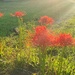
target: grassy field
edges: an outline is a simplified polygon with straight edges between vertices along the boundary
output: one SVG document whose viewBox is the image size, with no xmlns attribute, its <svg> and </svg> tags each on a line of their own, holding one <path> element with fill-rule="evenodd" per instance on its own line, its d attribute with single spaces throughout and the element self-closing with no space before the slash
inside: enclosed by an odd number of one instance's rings
<svg viewBox="0 0 75 75">
<path fill-rule="evenodd" d="M 44 15 L 47 15 L 51 17 L 55 20 L 55 24 L 56 22 L 60 22 L 64 20 L 69 18 L 74 15 L 75 7 L 74 9 L 75 4 L 74 3 L 67 0 L 66 1 L 58 0 L 54 1 L 56 0 L 48 1 L 50 0 L 42 0 L 44 1 L 36 0 L 7 0 L 3 1 L 0 1 L 0 12 L 4 13 L 4 17 L 0 18 L 0 36 L 4 36 L 8 35 L 13 32 L 13 28 L 17 27 L 17 22 L 16 18 L 12 18 L 10 15 L 10 13 L 12 13 L 16 11 L 21 11 L 26 12 L 26 17 L 25 15 L 24 21 L 27 22 L 33 20 L 35 21 L 39 19 L 37 18 L 39 18 Z"/>
</svg>

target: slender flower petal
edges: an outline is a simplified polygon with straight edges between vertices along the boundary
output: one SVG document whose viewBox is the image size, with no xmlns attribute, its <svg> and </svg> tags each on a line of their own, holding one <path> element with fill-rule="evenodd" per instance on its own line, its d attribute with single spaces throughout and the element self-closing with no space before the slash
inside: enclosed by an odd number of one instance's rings
<svg viewBox="0 0 75 75">
<path fill-rule="evenodd" d="M 72 45 L 75 46 L 75 38 L 73 38 L 73 42 Z"/>
<path fill-rule="evenodd" d="M 71 35 L 69 34 L 67 34 L 63 33 L 65 34 L 60 34 L 58 39 L 60 46 L 68 46 L 72 45 L 73 41 L 73 39 Z"/>
<path fill-rule="evenodd" d="M 10 15 L 12 16 L 21 17 L 25 15 L 23 12 L 19 11 L 18 11 L 13 14 Z"/>
<path fill-rule="evenodd" d="M 44 16 L 40 18 L 39 23 L 41 23 L 43 25 L 53 24 L 54 20 L 51 18 L 47 16 Z"/>
<path fill-rule="evenodd" d="M 33 45 L 42 47 L 53 46 L 53 44 L 56 44 L 52 42 L 55 42 L 55 37 L 51 34 L 49 32 L 47 28 L 45 27 L 47 26 L 37 26 L 35 29 L 35 34 L 33 36 L 32 41 Z"/>
<path fill-rule="evenodd" d="M 3 13 L 0 13 L 0 17 L 4 16 L 3 15 Z"/>
</svg>

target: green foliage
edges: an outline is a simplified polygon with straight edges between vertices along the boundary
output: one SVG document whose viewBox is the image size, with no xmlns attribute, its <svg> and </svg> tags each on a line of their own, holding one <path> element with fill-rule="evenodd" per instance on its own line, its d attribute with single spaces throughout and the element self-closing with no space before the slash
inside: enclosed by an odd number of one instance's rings
<svg viewBox="0 0 75 75">
<path fill-rule="evenodd" d="M 6 16 L 0 18 L 0 34 L 2 37 L 0 37 L 0 75 L 43 75 L 41 74 L 46 75 L 75 75 L 75 48 L 74 46 L 64 47 L 48 47 L 45 49 L 40 48 L 38 47 L 34 47 L 31 45 L 31 41 L 29 39 L 31 38 L 30 34 L 34 31 L 33 28 L 34 27 L 39 23 L 35 22 L 37 21 L 42 12 L 40 13 L 37 12 L 40 10 L 41 12 L 41 8 L 40 7 L 42 3 L 39 3 L 39 5 L 35 8 L 33 7 L 36 6 L 36 2 L 34 2 L 34 5 L 28 5 L 30 1 L 26 0 L 25 0 L 27 4 L 25 5 L 22 1 L 21 5 L 23 5 L 24 6 L 20 6 L 20 4 L 13 1 L 12 3 L 9 4 L 9 2 L 5 4 L 4 2 L 4 6 L 1 6 L 1 8 L 5 7 L 9 8 L 7 9 L 0 9 L 2 12 L 6 12 L 4 11 L 8 10 L 10 11 L 7 11 Z M 75 17 L 74 17 L 66 21 L 64 21 L 59 24 L 53 25 L 52 30 L 58 34 L 59 32 L 66 33 L 71 33 L 74 38 L 75 36 Z M 9 13 L 20 9 L 22 10 L 26 9 L 29 16 L 30 17 L 24 17 L 24 22 L 19 19 L 9 16 L 8 15 Z M 16 34 L 13 30 L 15 28 L 17 27 L 18 31 Z M 49 8 L 47 11 L 45 10 L 42 15 L 46 14 L 49 10 Z M 45 7 L 45 8 L 49 7 L 49 4 Z M 37 13 L 37 14 L 33 16 L 34 13 Z M 14 6 L 10 6 L 13 5 L 13 2 L 14 4 Z M 0 4 L 2 5 L 2 1 Z M 37 0 L 37 2 L 40 1 L 38 0 Z M 23 8 L 23 9 L 20 8 L 24 7 Z M 10 10 L 11 8 L 13 9 L 11 10 Z M 6 37 L 3 37 L 4 35 Z M 45 52 L 43 51 L 44 49 L 45 51 Z M 49 12 L 48 15 L 50 14 Z M 33 4 L 32 2 L 31 4 Z M 30 10 L 30 6 L 31 8 Z M 32 8 L 34 8 L 33 10 Z M 42 9 L 44 9 L 43 7 Z M 43 6 L 44 8 L 44 5 Z M 31 20 L 32 19 L 34 20 Z"/>
<path fill-rule="evenodd" d="M 32 45 L 28 45 L 30 44 L 28 40 L 30 38 L 28 34 L 27 36 L 28 33 L 26 33 L 28 29 L 29 32 L 31 32 L 32 28 L 31 26 L 30 29 L 25 27 L 28 26 L 25 24 L 27 26 L 22 25 L 20 25 L 20 27 L 18 25 L 18 29 L 24 29 L 21 32 L 20 34 L 20 30 L 19 31 L 19 35 L 18 33 L 15 37 L 14 35 L 15 34 L 13 34 L 8 37 L 0 38 L 0 74 L 7 75 L 17 75 L 15 74 L 22 75 L 20 74 L 24 75 L 22 74 L 26 75 L 24 74 L 29 75 L 43 75 L 41 74 L 46 75 L 74 75 L 75 73 L 75 47 L 71 46 L 73 47 L 49 47 L 45 49 L 46 50 L 45 52 L 41 50 L 44 50 L 44 49 L 42 49 L 38 47 L 33 47 Z M 27 23 L 30 27 L 33 23 L 31 22 L 30 24 L 29 22 Z M 23 34 L 21 34 L 22 33 L 23 31 Z M 21 37 L 19 36 L 21 35 Z M 21 40 L 18 40 L 19 39 Z"/>
<path fill-rule="evenodd" d="M 61 33 L 60 32 L 64 33 L 68 33 L 72 34 L 73 37 L 75 37 L 75 16 L 65 21 L 63 21 L 60 23 L 53 26 L 53 30 L 57 33 Z"/>
</svg>

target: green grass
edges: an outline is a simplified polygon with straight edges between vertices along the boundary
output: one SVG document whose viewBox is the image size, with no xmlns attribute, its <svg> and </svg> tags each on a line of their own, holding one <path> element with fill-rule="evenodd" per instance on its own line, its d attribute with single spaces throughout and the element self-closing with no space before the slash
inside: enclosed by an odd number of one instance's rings
<svg viewBox="0 0 75 75">
<path fill-rule="evenodd" d="M 55 33 L 61 33 L 59 32 L 64 33 L 68 33 L 72 34 L 73 37 L 75 37 L 75 17 L 73 17 L 69 19 L 61 22 L 61 23 L 53 25 L 53 31 L 57 32 Z"/>
<path fill-rule="evenodd" d="M 54 0 L 52 2 L 48 0 L 42 0 L 44 1 L 36 0 L 37 1 L 33 0 L 8 0 L 6 1 L 0 1 L 0 12 L 3 12 L 5 14 L 3 18 L 0 18 L 0 36 L 5 36 L 9 35 L 13 32 L 13 28 L 17 27 L 17 23 L 16 18 L 14 18 L 10 17 L 10 13 L 12 13 L 16 11 L 21 11 L 26 12 L 26 15 L 24 19 L 25 22 L 33 20 L 39 20 L 37 19 L 41 17 L 39 16 L 47 15 L 51 17 L 55 20 L 55 24 L 57 22 L 61 22 L 62 20 L 72 16 L 73 14 L 74 16 L 74 9 L 72 13 L 71 11 L 67 16 L 67 12 L 68 13 L 70 9 L 72 9 L 73 6 L 74 8 L 74 3 L 72 3 L 67 0 L 66 1 L 58 0 L 55 2 L 53 2 Z"/>
</svg>

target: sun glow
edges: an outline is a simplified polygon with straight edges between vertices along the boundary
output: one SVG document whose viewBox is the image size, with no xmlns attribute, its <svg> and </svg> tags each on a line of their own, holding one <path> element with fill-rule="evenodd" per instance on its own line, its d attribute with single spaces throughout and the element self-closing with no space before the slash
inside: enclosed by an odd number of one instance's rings
<svg viewBox="0 0 75 75">
<path fill-rule="evenodd" d="M 75 0 L 53 0 L 49 2 L 52 3 L 52 5 L 54 5 L 53 7 L 51 7 L 51 9 L 54 9 L 53 13 L 55 14 L 58 15 L 58 18 L 60 18 L 58 19 L 58 22 L 61 22 L 63 18 L 64 21 L 66 19 L 72 16 L 75 15 Z M 60 15 L 62 15 L 61 17 Z M 59 17 L 60 16 L 60 17 Z"/>
<path fill-rule="evenodd" d="M 69 0 L 69 1 L 74 3 L 75 1 L 75 0 Z"/>
</svg>

